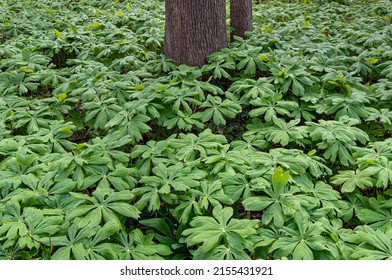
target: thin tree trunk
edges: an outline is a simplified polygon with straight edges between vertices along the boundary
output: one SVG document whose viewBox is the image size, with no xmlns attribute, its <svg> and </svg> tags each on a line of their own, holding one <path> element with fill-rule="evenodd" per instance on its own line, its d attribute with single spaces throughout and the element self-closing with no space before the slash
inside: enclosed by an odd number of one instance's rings
<svg viewBox="0 0 392 280">
<path fill-rule="evenodd" d="M 226 28 L 226 0 L 165 0 L 166 16 L 166 20 L 164 46 L 164 52 L 165 56 L 174 60 L 179 64 L 185 64 L 191 66 L 200 66 L 206 63 L 209 54 L 222 48 L 227 47 L 228 42 Z"/>
<path fill-rule="evenodd" d="M 231 35 L 231 39 L 234 36 L 244 37 L 244 33 L 248 31 L 252 31 L 252 0 L 230 0 L 230 18 L 231 26 L 234 30 Z"/>
</svg>

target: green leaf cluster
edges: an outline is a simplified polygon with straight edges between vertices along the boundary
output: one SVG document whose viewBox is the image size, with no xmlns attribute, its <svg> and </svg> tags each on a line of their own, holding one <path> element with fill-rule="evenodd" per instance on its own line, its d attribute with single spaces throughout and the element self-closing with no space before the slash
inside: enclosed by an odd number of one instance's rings
<svg viewBox="0 0 392 280">
<path fill-rule="evenodd" d="M 0 2 L 0 259 L 76 259 L 80 260 L 211 259 L 391 259 L 392 221 L 392 48 L 390 0 L 370 1 L 255 1 L 253 7 L 253 30 L 243 38 L 235 37 L 228 47 L 210 54 L 207 65 L 200 67 L 177 65 L 163 55 L 164 17 L 164 2 L 159 0 L 145 1 L 23 1 L 8 0 Z"/>
</svg>

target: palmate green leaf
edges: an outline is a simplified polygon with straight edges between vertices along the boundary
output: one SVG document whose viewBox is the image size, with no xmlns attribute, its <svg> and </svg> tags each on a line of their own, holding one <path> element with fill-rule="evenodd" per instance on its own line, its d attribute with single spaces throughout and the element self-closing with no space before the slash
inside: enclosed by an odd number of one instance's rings
<svg viewBox="0 0 392 280">
<path fill-rule="evenodd" d="M 380 260 L 387 259 L 392 261 L 392 236 L 385 233 L 379 229 L 373 230 L 372 228 L 365 225 L 359 229 L 356 233 L 363 242 L 351 256 L 355 259 Z M 361 247 L 361 245 L 364 245 L 367 244 L 373 247 L 373 249 L 364 247 Z"/>
<path fill-rule="evenodd" d="M 118 232 L 120 228 L 117 225 L 114 221 L 110 221 L 106 223 L 105 223 L 103 227 L 101 227 L 95 235 L 92 241 L 93 244 L 97 244 L 106 239 L 107 239 L 114 234 Z"/>
<path fill-rule="evenodd" d="M 239 140 L 233 141 L 229 144 L 232 146 L 233 150 L 245 150 L 249 152 L 250 153 L 257 151 L 263 150 L 268 147 L 268 142 L 263 139 L 259 139 L 263 137 L 253 135 L 244 135 L 242 136 L 243 140 Z"/>
<path fill-rule="evenodd" d="M 128 154 L 121 150 L 121 147 L 125 146 L 129 144 L 133 141 L 131 137 L 127 135 L 121 138 L 116 135 L 119 133 L 114 133 L 106 136 L 102 138 L 98 137 L 94 138 L 88 146 L 85 152 L 87 154 L 108 158 L 112 159 L 113 162 L 118 161 L 124 163 L 129 161 L 129 154 Z"/>
<path fill-rule="evenodd" d="M 143 176 L 140 182 L 148 186 L 151 186 L 159 188 L 159 192 L 163 194 L 168 194 L 172 189 L 176 191 L 185 191 L 191 188 L 196 188 L 199 184 L 197 178 L 192 175 L 192 169 L 189 167 L 185 167 L 182 163 L 178 163 L 174 165 L 168 167 L 161 162 L 159 165 L 153 168 L 153 172 L 156 176 Z"/>
<path fill-rule="evenodd" d="M 167 140 L 161 141 L 157 141 L 151 140 L 146 143 L 146 145 L 136 145 L 131 152 L 131 158 L 137 159 L 136 164 L 135 164 L 138 169 L 138 176 L 146 176 L 150 175 L 152 167 L 162 163 L 172 162 L 168 158 L 172 158 L 173 149 L 169 148 L 169 144 Z"/>
<path fill-rule="evenodd" d="M 24 150 L 18 150 L 15 154 L 16 163 L 21 166 L 23 167 L 27 167 L 32 165 L 33 162 L 37 159 L 37 155 L 33 154 L 27 154 L 27 151 L 23 149 Z"/>
<path fill-rule="evenodd" d="M 29 104 L 29 108 L 23 109 L 19 109 L 15 110 L 15 114 L 13 117 L 13 124 L 12 126 L 14 129 L 19 128 L 25 128 L 28 134 L 31 135 L 38 132 L 42 129 L 47 128 L 56 121 L 53 121 L 54 113 L 49 106 L 40 100 L 34 100 Z"/>
<path fill-rule="evenodd" d="M 256 236 L 252 239 L 254 243 L 256 258 L 260 258 L 265 259 L 270 255 L 268 251 L 272 244 L 277 240 L 282 237 L 283 237 L 283 233 L 279 230 L 277 229 L 273 226 L 269 227 L 260 227 L 257 231 L 257 236 Z"/>
<path fill-rule="evenodd" d="M 24 220 L 29 230 L 30 234 L 34 237 L 41 238 L 41 237 L 52 236 L 57 233 L 60 229 L 60 224 L 62 224 L 64 217 L 61 215 L 45 215 L 45 212 L 32 208 L 25 208 L 23 215 L 24 216 Z"/>
<path fill-rule="evenodd" d="M 379 120 L 384 126 L 392 125 L 392 113 L 390 110 L 386 109 L 380 109 L 380 111 L 376 110 L 369 114 L 367 121 L 375 121 Z"/>
<path fill-rule="evenodd" d="M 357 187 L 361 189 L 363 189 L 367 187 L 372 187 L 373 185 L 373 181 L 370 176 L 369 177 L 367 172 L 357 170 L 355 171 L 347 170 L 339 171 L 339 174 L 336 175 L 331 178 L 331 183 L 335 184 L 336 185 L 341 185 L 341 191 L 344 192 L 353 192 Z"/>
<path fill-rule="evenodd" d="M 162 162 L 166 161 L 165 157 L 167 153 L 169 143 L 167 142 L 169 141 L 155 141 L 151 140 L 146 143 L 146 145 L 136 145 L 133 149 L 131 153 L 131 158 L 137 158 L 141 157 L 144 159 L 151 159 L 154 164 L 156 165 Z"/>
<path fill-rule="evenodd" d="M 41 239 L 55 234 L 60 231 L 60 226 L 63 221 L 62 211 L 46 211 L 31 207 L 20 208 L 19 202 L 14 199 L 12 199 L 6 203 L 5 210 L 5 214 L 2 219 L 2 223 L 0 227 L 0 240 L 5 241 L 1 246 L 5 249 L 16 244 L 21 249 L 25 248 L 30 249 L 36 248 L 37 250 L 41 245 Z"/>
<path fill-rule="evenodd" d="M 115 221 L 109 221 L 102 226 L 96 233 L 93 239 L 89 239 L 88 241 L 84 243 L 84 246 L 87 252 L 88 252 L 87 259 L 94 260 L 117 259 L 117 256 L 114 249 L 114 244 L 103 242 L 109 240 L 111 236 L 119 231 L 119 227 Z"/>
<path fill-rule="evenodd" d="M 333 162 L 336 162 L 337 158 L 337 156 L 339 156 L 339 160 L 344 166 L 348 166 L 354 162 L 352 157 L 350 154 L 349 150 L 345 144 L 337 142 L 332 144 L 328 147 L 324 153 L 325 158 L 329 159 Z M 322 144 L 321 146 L 320 144 L 320 148 L 323 148 Z"/>
<path fill-rule="evenodd" d="M 322 181 L 318 181 L 314 183 L 311 176 L 302 174 L 302 175 L 294 177 L 293 179 L 297 185 L 305 195 L 300 197 L 305 201 L 301 203 L 309 209 L 309 208 L 322 210 L 321 206 L 326 210 L 328 209 L 336 211 L 337 213 L 341 213 L 342 207 L 342 202 L 341 198 L 340 193 L 335 190 L 331 186 L 327 184 Z M 315 214 L 317 210 L 312 213 Z"/>
<path fill-rule="evenodd" d="M 276 227 L 281 227 L 289 218 L 293 217 L 296 212 L 300 210 L 303 206 L 308 205 L 308 202 L 298 195 L 295 195 L 287 190 L 286 186 L 290 178 L 290 175 L 288 171 L 284 172 L 283 168 L 279 167 L 274 171 L 272 178 L 272 186 L 262 190 L 264 195 L 253 196 L 245 199 L 242 203 L 247 211 L 259 211 L 264 210 L 262 217 L 262 222 L 269 225 L 272 221 Z"/>
<path fill-rule="evenodd" d="M 72 178 L 73 181 L 77 183 L 78 189 L 81 189 L 83 185 L 83 182 L 87 174 L 91 173 L 91 168 L 93 168 L 97 165 L 106 165 L 111 162 L 110 158 L 104 157 L 88 157 L 83 151 L 87 145 L 79 144 L 76 148 L 74 153 L 63 153 L 59 156 L 61 154 L 53 153 L 49 155 L 45 160 L 51 163 L 48 168 L 51 174 L 52 178 L 45 178 L 50 181 L 51 179 L 56 178 L 56 182 L 63 180 L 67 178 Z"/>
<path fill-rule="evenodd" d="M 309 132 L 313 141 L 322 141 L 317 144 L 318 148 L 325 150 L 324 155 L 325 158 L 334 162 L 338 159 L 345 166 L 347 166 L 354 163 L 354 159 L 350 151 L 350 149 L 356 145 L 356 141 L 364 144 L 369 141 L 369 137 L 366 132 L 353 126 L 359 123 L 359 121 L 345 116 L 339 119 L 339 121 L 329 121 L 319 120 L 319 123 L 307 122 Z"/>
<path fill-rule="evenodd" d="M 305 140 L 304 140 L 307 135 L 306 128 L 305 126 L 298 126 L 300 119 L 289 121 L 291 122 L 287 123 L 283 120 L 274 116 L 272 118 L 274 125 L 269 127 L 265 130 L 265 135 L 267 140 L 275 144 L 281 144 L 283 147 L 288 145 L 290 142 L 294 142 L 302 146 L 304 145 Z"/>
<path fill-rule="evenodd" d="M 228 99 L 223 100 L 217 96 L 208 95 L 206 101 L 202 103 L 201 108 L 209 108 L 203 111 L 202 122 L 207 122 L 212 118 L 214 123 L 217 125 L 225 125 L 226 123 L 225 117 L 228 118 L 236 118 L 234 117 L 242 111 L 242 107 L 234 102 Z"/>
<path fill-rule="evenodd" d="M 313 259 L 313 255 L 312 251 L 306 243 L 301 241 L 295 248 L 292 255 L 293 255 L 293 259 L 297 260 L 301 259 L 306 260 L 311 260 Z"/>
<path fill-rule="evenodd" d="M 83 260 L 88 259 L 88 251 L 84 244 L 98 232 L 100 228 L 99 226 L 93 227 L 86 226 L 88 227 L 79 228 L 78 223 L 79 220 L 77 220 L 71 224 L 66 235 L 50 237 L 44 239 L 43 242 L 48 246 L 53 246 L 55 250 L 51 257 L 52 260 Z"/>
<path fill-rule="evenodd" d="M 298 242 L 296 242 L 291 238 L 286 237 L 282 237 L 273 243 L 273 244 L 270 249 L 270 251 L 275 251 L 273 250 L 279 249 L 279 256 L 281 257 L 285 256 L 289 256 L 293 251 L 298 244 Z"/>
<path fill-rule="evenodd" d="M 49 194 L 67 194 L 72 191 L 75 191 L 76 189 L 77 183 L 72 180 L 68 178 L 65 179 L 60 181 L 61 182 L 54 183 L 54 184 L 47 188 L 46 188 Z"/>
<path fill-rule="evenodd" d="M 313 159 L 305 156 L 302 151 L 293 149 L 288 149 L 278 148 L 276 149 L 270 149 L 269 153 L 261 152 L 255 152 L 248 155 L 251 160 L 253 170 L 248 171 L 249 176 L 253 178 L 258 177 L 266 173 L 271 174 L 274 170 L 280 166 L 290 171 L 291 174 L 301 174 L 306 173 L 306 171 L 309 166 L 309 162 L 315 164 Z M 260 172 L 256 171 L 260 169 Z"/>
<path fill-rule="evenodd" d="M 182 88 L 172 87 L 169 89 L 164 91 L 163 93 L 164 97 L 163 96 L 163 101 L 168 104 L 173 104 L 172 106 L 173 112 L 178 112 L 179 110 L 183 111 L 187 113 L 191 113 L 193 111 L 192 110 L 190 106 L 198 105 L 197 106 L 201 105 L 201 102 L 199 97 L 199 93 L 195 91 L 191 91 L 190 88 L 184 87 L 186 88 Z"/>
<path fill-rule="evenodd" d="M 199 216 L 203 213 L 201 209 L 199 204 L 194 196 L 185 195 L 183 196 L 179 196 L 179 198 L 181 202 L 172 212 L 173 216 L 182 224 L 186 224 L 189 220 L 195 216 Z"/>
<path fill-rule="evenodd" d="M 236 68 L 240 70 L 245 68 L 244 73 L 249 76 L 253 76 L 256 72 L 256 64 L 253 58 L 251 57 L 246 57 L 246 58 L 239 62 Z"/>
<path fill-rule="evenodd" d="M 74 258 L 75 259 L 78 260 L 82 260 L 86 259 L 87 252 L 86 251 L 82 244 L 77 244 L 71 247 L 63 247 L 59 249 L 55 252 L 53 254 L 51 257 L 52 260 L 69 260 L 73 259 L 73 258 L 71 258 L 72 254 Z"/>
<path fill-rule="evenodd" d="M 36 176 L 34 174 L 30 173 L 29 174 L 23 175 L 21 177 L 21 181 L 22 181 L 24 185 L 28 186 L 30 189 L 35 190 L 38 184 L 38 180 Z"/>
<path fill-rule="evenodd" d="M 225 70 L 232 69 L 230 70 L 235 69 L 235 64 L 232 62 L 229 62 L 221 64 L 216 64 L 214 68 L 213 68 L 210 70 L 214 69 L 213 74 L 213 76 L 216 80 L 217 78 L 219 79 L 223 77 L 225 78 L 229 78 L 231 77 L 229 73 Z M 207 67 L 206 71 L 208 69 Z"/>
<path fill-rule="evenodd" d="M 203 180 L 201 182 L 200 189 L 198 190 L 191 189 L 190 192 L 196 196 L 199 200 L 198 204 L 199 204 L 200 209 L 207 210 L 211 204 L 211 207 L 215 207 L 219 205 L 230 205 L 234 203 L 230 196 L 226 195 L 223 190 L 222 186 L 222 182 L 219 180 L 211 182 Z"/>
<path fill-rule="evenodd" d="M 246 151 L 236 151 L 230 150 L 230 146 L 231 145 L 227 144 L 218 150 L 211 150 L 209 156 L 203 161 L 207 164 L 212 168 L 212 173 L 217 174 L 220 172 L 224 171 L 234 175 L 236 172 L 241 173 L 246 173 L 246 165 L 248 162 L 247 155 Z"/>
<path fill-rule="evenodd" d="M 269 206 L 265 211 L 263 214 L 262 218 L 262 222 L 265 224 L 270 224 L 273 220 L 273 225 L 280 227 L 284 225 L 285 221 L 285 215 L 283 212 L 283 208 L 281 203 L 277 203 L 275 202 Z M 292 214 L 294 213 L 290 213 L 290 217 Z M 298 207 L 299 206 L 295 207 L 298 208 Z"/>
<path fill-rule="evenodd" d="M 351 118 L 356 119 L 360 121 L 369 117 L 370 114 L 373 110 L 369 107 L 364 106 L 371 101 L 366 97 L 366 93 L 355 89 L 354 88 L 351 95 L 333 94 L 329 95 L 323 100 L 326 104 L 324 109 L 326 114 L 331 115 L 335 114 L 335 118 L 338 119 L 343 116 L 347 116 Z"/>
<path fill-rule="evenodd" d="M 242 175 L 232 175 L 225 172 L 223 172 L 219 174 L 222 179 L 222 183 L 224 187 L 225 193 L 229 194 L 231 196 L 234 201 L 238 201 L 238 199 L 243 195 L 245 199 L 251 196 L 250 190 L 249 183 L 245 176 L 241 174 Z"/>
<path fill-rule="evenodd" d="M 387 158 L 383 157 L 384 158 L 380 158 L 380 160 L 375 162 L 371 165 L 362 171 L 368 176 L 372 176 L 376 178 L 377 180 L 375 185 L 379 188 L 387 188 L 392 182 L 392 160 L 388 160 Z"/>
<path fill-rule="evenodd" d="M 22 96 L 30 91 L 33 92 L 37 91 L 38 87 L 38 83 L 29 80 L 26 76 L 25 72 L 18 73 L 17 71 L 10 71 L 6 72 L 2 72 L 0 75 L 0 92 L 2 92 L 2 95 L 18 95 Z"/>
<path fill-rule="evenodd" d="M 288 227 L 283 227 L 282 230 L 285 236 L 280 238 L 272 244 L 269 251 L 274 253 L 275 256 L 279 258 L 284 257 L 292 257 L 292 259 L 305 259 L 310 260 L 314 259 L 314 255 L 313 251 L 326 250 L 325 241 L 321 234 L 325 230 L 320 223 L 311 223 L 307 215 L 306 215 L 301 211 L 296 211 L 293 224 Z"/>
<path fill-rule="evenodd" d="M 66 151 L 75 149 L 75 144 L 68 140 L 71 136 L 75 127 L 71 122 L 64 123 L 63 121 L 55 121 L 50 124 L 48 129 L 41 129 L 36 133 L 37 137 L 41 138 L 43 143 L 46 143 L 50 151 L 61 153 L 66 153 Z"/>
<path fill-rule="evenodd" d="M 244 206 L 247 211 L 260 211 L 266 208 L 275 202 L 273 198 L 267 197 L 257 196 L 253 196 L 255 197 L 250 197 L 244 200 L 243 203 Z"/>
<path fill-rule="evenodd" d="M 224 144 L 227 144 L 227 140 L 224 135 L 216 134 L 212 133 L 211 129 L 206 129 L 198 135 L 192 134 L 179 134 L 177 138 L 173 138 L 169 140 L 169 146 L 177 150 L 176 156 L 178 160 L 189 162 L 198 158 L 205 159 L 209 153 L 216 148 L 223 147 Z"/>
<path fill-rule="evenodd" d="M 180 111 L 178 111 L 175 116 L 170 116 L 170 119 L 166 120 L 163 124 L 163 126 L 169 129 L 171 129 L 175 127 L 177 127 L 182 130 L 188 131 L 192 130 L 192 128 L 196 127 L 201 129 L 205 128 L 203 123 L 199 121 L 202 117 L 204 115 L 200 112 L 196 113 L 188 113 Z"/>
<path fill-rule="evenodd" d="M 351 255 L 357 246 L 349 243 L 348 240 L 351 238 L 352 230 L 343 228 L 343 221 L 339 219 L 333 219 L 329 220 L 327 217 L 323 217 L 316 222 L 320 222 L 326 231 L 323 235 L 326 240 L 326 246 L 328 251 L 316 251 L 315 253 L 316 259 L 330 260 L 335 259 L 342 260 L 340 259 L 351 260 Z"/>
<path fill-rule="evenodd" d="M 223 243 L 230 247 L 231 245 L 229 239 L 236 244 L 235 248 L 242 251 L 246 246 L 247 248 L 246 240 L 257 233 L 255 229 L 258 227 L 258 221 L 254 220 L 247 220 L 231 219 L 233 213 L 233 209 L 229 207 L 224 208 L 220 205 L 213 208 L 213 217 L 207 216 L 201 216 L 193 218 L 190 224 L 192 228 L 186 229 L 182 234 L 188 237 L 185 240 L 188 246 L 191 246 L 202 243 L 201 248 L 202 252 L 206 253 Z"/>
<path fill-rule="evenodd" d="M 366 224 L 372 228 L 376 229 L 378 228 L 383 230 L 392 227 L 392 211 L 391 200 L 381 201 L 381 199 L 370 198 L 368 201 L 368 207 L 366 208 L 362 207 L 357 210 L 357 216 L 362 222 Z"/>
<path fill-rule="evenodd" d="M 94 209 L 96 207 L 93 205 L 80 205 L 72 211 L 67 217 L 69 219 L 73 219 L 73 218 L 82 216 Z"/>
<path fill-rule="evenodd" d="M 320 80 L 309 73 L 306 70 L 302 65 L 296 64 L 286 63 L 282 64 L 273 62 L 266 63 L 274 77 L 268 79 L 279 85 L 279 89 L 284 93 L 285 93 L 291 88 L 294 95 L 300 96 L 304 94 L 304 86 L 311 86 Z"/>
<path fill-rule="evenodd" d="M 29 137 L 17 135 L 12 138 L 7 138 L 0 141 L 0 153 L 4 156 L 14 156 L 18 152 L 22 153 L 23 150 L 27 154 L 32 155 L 36 154 L 37 155 L 45 155 L 48 151 L 46 145 Z"/>
<path fill-rule="evenodd" d="M 265 188 L 270 186 L 270 182 L 262 177 L 257 178 L 253 179 L 250 179 L 245 176 L 241 174 L 237 174 L 233 175 L 226 172 L 222 172 L 218 174 L 222 181 L 223 189 L 226 194 L 230 196 L 232 200 L 237 201 L 241 198 L 246 199 L 252 196 L 256 190 L 257 191 L 264 190 Z"/>
<path fill-rule="evenodd" d="M 12 199 L 6 203 L 4 209 L 5 214 L 2 218 L 0 229 L 0 241 L 8 240 L 8 242 L 3 243 L 2 246 L 5 249 L 11 246 L 13 246 L 16 241 L 21 237 L 26 237 L 28 233 L 28 229 L 26 225 L 23 221 L 21 210 L 19 202 L 15 199 Z M 33 241 L 29 243 L 24 245 L 31 248 L 35 245 Z"/>
<path fill-rule="evenodd" d="M 148 132 L 151 128 L 147 123 L 151 118 L 141 113 L 132 112 L 132 109 L 128 110 L 124 110 L 119 112 L 110 120 L 106 123 L 105 128 L 116 128 L 112 131 L 120 131 L 119 138 L 121 138 L 127 135 L 131 136 L 134 141 L 139 141 L 143 138 L 141 134 Z"/>
<path fill-rule="evenodd" d="M 98 166 L 93 170 L 91 170 L 91 174 L 88 175 L 84 180 L 82 189 L 86 189 L 90 187 L 95 186 L 98 188 L 112 188 L 116 190 L 121 191 L 133 188 L 137 181 L 132 175 L 136 172 L 130 168 L 126 168 L 121 164 L 116 165 L 114 170 L 110 170 L 105 166 Z"/>
<path fill-rule="evenodd" d="M 164 197 L 164 195 L 160 195 L 158 191 L 160 190 L 156 187 L 148 186 L 141 186 L 143 187 L 133 188 L 132 192 L 138 200 L 137 201 L 134 205 L 140 211 L 142 211 L 148 204 L 148 211 L 155 211 L 160 209 L 161 205 L 161 197 L 163 197 L 164 198 L 166 203 L 172 204 L 173 203 L 169 203 L 176 197 L 173 195 L 167 195 L 167 197 Z"/>
<path fill-rule="evenodd" d="M 275 94 L 274 86 L 268 82 L 266 78 L 261 78 L 256 81 L 252 79 L 243 79 L 233 82 L 228 90 L 228 91 L 234 93 L 240 104 L 248 105 L 250 101 L 255 99 L 259 97 L 260 98 L 265 98 L 271 96 Z M 239 96 L 242 92 L 244 94 L 239 97 Z"/>
<path fill-rule="evenodd" d="M 87 123 L 92 120 L 94 120 L 93 126 L 96 128 L 103 129 L 108 121 L 113 118 L 116 114 L 122 110 L 122 107 L 116 104 L 116 98 L 106 98 L 106 96 L 101 96 L 99 97 L 95 97 L 95 99 L 89 102 L 83 103 L 82 108 L 86 113 L 85 122 Z"/>
<path fill-rule="evenodd" d="M 375 223 L 379 224 L 379 222 L 388 222 L 390 217 L 390 211 L 383 211 L 380 209 L 382 212 L 375 211 L 370 209 L 361 209 L 357 214 L 358 218 L 362 221 L 366 222 L 367 223 Z"/>
<path fill-rule="evenodd" d="M 128 233 L 122 232 L 116 237 L 118 240 L 120 242 L 114 245 L 115 249 L 119 256 L 119 259 L 124 260 L 161 260 L 172 253 L 169 247 L 163 244 L 156 244 L 153 240 L 153 234 L 144 235 L 140 229 L 136 229 Z"/>
<path fill-rule="evenodd" d="M 264 120 L 268 122 L 272 122 L 274 117 L 278 117 L 278 114 L 283 115 L 290 116 L 292 112 L 298 108 L 297 102 L 291 101 L 282 100 L 282 94 L 275 94 L 266 98 L 257 98 L 251 101 L 250 100 L 250 104 L 257 107 L 249 112 L 249 116 L 253 118 L 264 115 Z"/>
<path fill-rule="evenodd" d="M 88 225 L 92 227 L 99 225 L 102 220 L 106 222 L 112 220 L 116 222 L 119 228 L 123 227 L 121 222 L 120 222 L 118 214 L 127 217 L 138 219 L 140 212 L 136 207 L 130 204 L 130 202 L 134 196 L 131 192 L 127 190 L 116 192 L 111 189 L 102 189 L 98 188 L 93 193 L 93 198 L 83 194 L 73 193 L 70 194 L 77 200 L 85 201 L 67 215 L 67 220 L 72 220 L 77 217 L 82 217 L 79 223 L 80 228 Z"/>
<path fill-rule="evenodd" d="M 357 160 L 357 164 L 365 167 L 375 165 L 375 164 L 380 165 L 385 159 L 392 160 L 392 139 L 390 138 L 383 141 L 378 141 L 370 143 L 367 147 L 353 147 L 354 152 L 353 155 Z"/>
</svg>

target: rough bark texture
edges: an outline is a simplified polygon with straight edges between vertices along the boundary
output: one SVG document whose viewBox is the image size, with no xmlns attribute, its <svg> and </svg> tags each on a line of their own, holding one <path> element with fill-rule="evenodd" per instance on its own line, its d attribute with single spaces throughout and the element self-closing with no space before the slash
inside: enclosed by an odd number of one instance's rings
<svg viewBox="0 0 392 280">
<path fill-rule="evenodd" d="M 232 34 L 232 39 L 234 35 L 235 36 L 244 37 L 244 32 L 252 30 L 252 0 L 230 0 L 230 18 L 231 26 L 234 30 Z"/>
<path fill-rule="evenodd" d="M 165 56 L 174 60 L 179 64 L 185 64 L 191 66 L 200 66 L 206 63 L 209 54 L 222 48 L 227 47 L 228 42 L 226 28 L 226 0 L 165 0 L 166 16 L 165 37 L 164 44 L 164 52 Z"/>
</svg>

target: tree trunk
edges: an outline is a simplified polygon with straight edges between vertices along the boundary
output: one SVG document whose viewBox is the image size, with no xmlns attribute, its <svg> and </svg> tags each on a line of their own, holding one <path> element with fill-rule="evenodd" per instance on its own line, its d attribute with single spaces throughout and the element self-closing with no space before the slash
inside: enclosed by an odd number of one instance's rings
<svg viewBox="0 0 392 280">
<path fill-rule="evenodd" d="M 234 30 L 231 35 L 231 39 L 234 36 L 244 37 L 244 33 L 247 31 L 252 31 L 252 0 L 230 0 L 230 18 L 231 26 Z"/>
<path fill-rule="evenodd" d="M 166 57 L 174 60 L 179 64 L 185 64 L 191 66 L 201 66 L 207 62 L 207 56 L 211 53 L 227 46 L 228 42 L 226 28 L 226 0 L 165 0 L 166 16 L 165 34 L 164 45 L 164 53 Z"/>
</svg>

